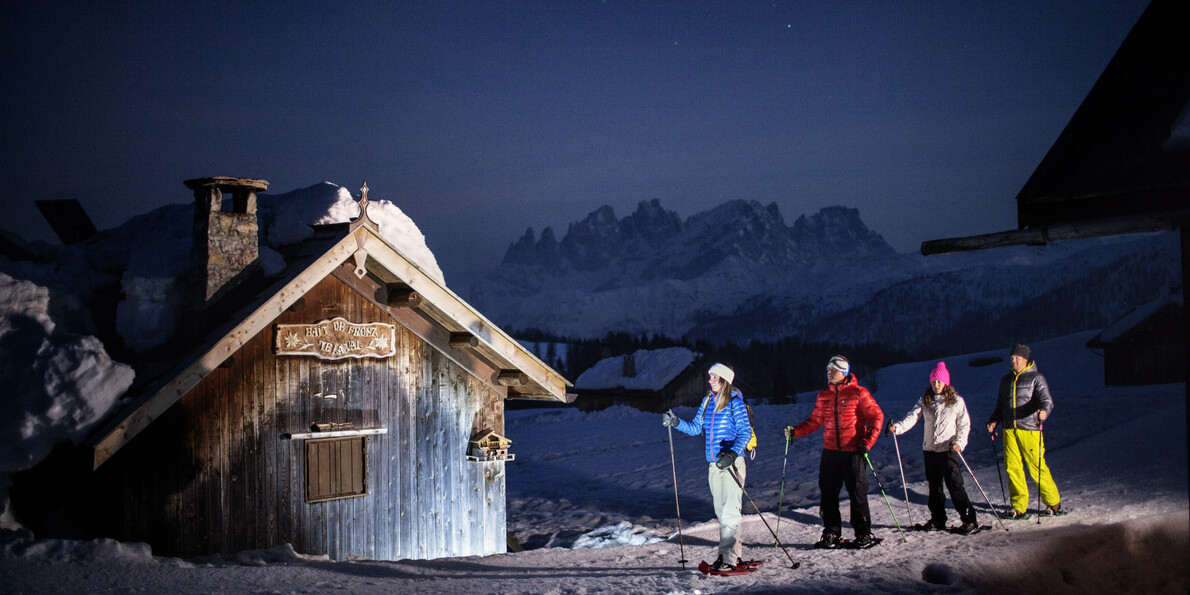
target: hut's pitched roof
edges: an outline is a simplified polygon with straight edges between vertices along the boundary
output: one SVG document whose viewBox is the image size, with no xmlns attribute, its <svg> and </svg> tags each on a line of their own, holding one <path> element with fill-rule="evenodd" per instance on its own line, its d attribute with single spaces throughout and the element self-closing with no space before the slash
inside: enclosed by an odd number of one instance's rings
<svg viewBox="0 0 1190 595">
<path fill-rule="evenodd" d="M 1073 117 L 1017 196 L 1019 227 L 1024 227 L 1112 217 L 1166 213 L 1186 208 L 1190 193 L 1190 4 L 1182 0 L 1154 0 L 1142 15 Z"/>
<path fill-rule="evenodd" d="M 93 466 L 101 465 L 253 337 L 294 304 L 322 279 L 332 275 L 353 287 L 419 337 L 438 348 L 444 355 L 508 398 L 545 400 L 566 402 L 569 382 L 437 280 L 424 272 L 383 237 L 367 215 L 367 196 L 360 200 L 361 215 L 351 223 L 322 227 L 309 239 L 298 246 L 284 272 L 272 284 L 202 339 L 201 344 L 165 365 L 160 362 L 147 362 L 137 368 L 142 379 L 130 392 L 133 401 L 87 440 L 93 451 Z M 418 308 L 393 307 L 379 301 L 389 284 L 408 287 L 422 298 Z M 512 388 L 496 381 L 499 372 L 516 372 L 517 381 Z M 456 350 L 449 345 L 461 335 L 468 335 L 467 346 Z M 142 374 L 156 367 L 165 372 Z"/>
<path fill-rule="evenodd" d="M 968 237 L 924 241 L 920 250 L 924 255 L 1024 244 L 1043 244 L 1059 240 L 1177 229 L 1190 224 L 1190 3 L 1183 0 L 1153 0 L 1049 151 L 1017 195 L 1018 229 Z"/>
<path fill-rule="evenodd" d="M 1183 290 L 1179 288 L 1139 306 L 1117 320 L 1104 329 L 1087 343 L 1088 348 L 1100 348 L 1114 343 L 1134 333 L 1140 327 L 1163 311 L 1169 310 L 1169 318 L 1180 321 L 1183 304 Z M 1169 325 L 1158 325 L 1162 330 L 1170 331 Z M 1146 335 L 1150 340 L 1152 335 Z"/>
</svg>

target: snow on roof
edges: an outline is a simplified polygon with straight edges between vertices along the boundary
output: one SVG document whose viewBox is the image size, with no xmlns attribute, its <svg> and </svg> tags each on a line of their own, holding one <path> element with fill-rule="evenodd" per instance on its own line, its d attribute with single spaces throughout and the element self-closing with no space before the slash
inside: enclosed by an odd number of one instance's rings
<svg viewBox="0 0 1190 595">
<path fill-rule="evenodd" d="M 1165 306 L 1175 304 L 1181 308 L 1183 301 L 1183 291 L 1180 289 L 1170 292 L 1163 296 L 1139 306 L 1103 330 L 1095 339 L 1098 343 L 1111 343 Z"/>
<path fill-rule="evenodd" d="M 329 182 L 323 182 L 310 187 L 276 195 L 260 194 L 258 211 L 268 245 L 277 248 L 302 241 L 314 235 L 311 225 L 322 225 L 347 222 L 359 216 L 359 204 L 348 190 Z M 418 226 L 393 202 L 369 197 L 368 216 L 377 226 L 381 236 L 426 274 L 445 286 L 444 277 Z"/>
<path fill-rule="evenodd" d="M 118 306 L 117 329 L 126 345 L 136 351 L 146 351 L 165 344 L 174 332 L 181 301 L 181 277 L 185 274 L 192 237 L 192 206 L 171 205 L 137 217 L 103 235 L 93 248 L 103 255 L 97 262 L 98 266 L 108 265 L 105 261 L 126 259 L 128 264 L 120 280 L 124 300 Z M 260 261 L 267 276 L 276 277 L 286 269 L 286 263 L 278 250 L 310 239 L 314 234 L 313 226 L 348 222 L 359 215 L 358 203 L 348 190 L 327 181 L 309 187 L 275 195 L 261 194 L 258 199 L 258 219 L 261 232 Z M 377 224 L 380 235 L 426 274 L 445 286 L 444 277 L 420 230 L 412 220 L 389 200 L 369 200 L 369 217 Z"/>
<path fill-rule="evenodd" d="M 628 390 L 660 390 L 694 362 L 698 354 L 686 348 L 674 347 L 654 350 L 638 350 L 632 356 L 635 361 L 636 376 L 624 377 L 624 356 L 617 356 L 601 360 L 578 377 L 575 383 L 575 388 L 581 390 L 592 390 L 622 388 Z"/>
</svg>

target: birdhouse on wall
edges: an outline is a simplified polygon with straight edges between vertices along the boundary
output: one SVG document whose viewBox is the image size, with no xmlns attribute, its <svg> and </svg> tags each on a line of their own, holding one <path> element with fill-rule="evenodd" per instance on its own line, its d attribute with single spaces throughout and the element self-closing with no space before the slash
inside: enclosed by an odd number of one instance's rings
<svg viewBox="0 0 1190 595">
<path fill-rule="evenodd" d="M 508 449 L 511 444 L 510 440 L 489 430 L 482 430 L 470 438 L 467 453 L 467 459 L 471 461 L 510 461 L 514 460 L 515 455 L 509 453 Z"/>
</svg>

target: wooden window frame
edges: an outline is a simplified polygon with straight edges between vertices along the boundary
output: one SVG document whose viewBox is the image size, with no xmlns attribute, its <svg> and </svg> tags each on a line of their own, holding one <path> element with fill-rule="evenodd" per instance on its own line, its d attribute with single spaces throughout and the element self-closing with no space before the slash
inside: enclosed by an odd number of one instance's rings
<svg viewBox="0 0 1190 595">
<path fill-rule="evenodd" d="M 306 441 L 305 448 L 306 503 L 316 503 L 348 498 L 367 496 L 366 444 L 364 435 L 348 437 L 339 437 Z"/>
</svg>

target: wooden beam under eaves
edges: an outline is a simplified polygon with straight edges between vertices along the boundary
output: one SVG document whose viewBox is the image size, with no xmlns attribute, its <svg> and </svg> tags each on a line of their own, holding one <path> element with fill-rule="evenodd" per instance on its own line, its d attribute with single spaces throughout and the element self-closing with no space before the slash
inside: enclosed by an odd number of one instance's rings
<svg viewBox="0 0 1190 595">
<path fill-rule="evenodd" d="M 479 345 L 473 350 L 452 350 L 457 354 L 469 351 L 495 364 L 498 369 L 517 369 L 524 373 L 532 384 L 540 386 L 543 392 L 553 395 L 556 401 L 562 401 L 569 383 L 563 377 L 468 305 L 438 280 L 429 276 L 382 239 L 366 225 L 353 231 L 361 250 L 366 249 L 369 272 L 375 267 L 385 271 L 384 279 L 398 279 L 422 296 L 423 301 L 416 311 L 426 316 L 448 332 L 469 332 L 479 338 Z"/>
<path fill-rule="evenodd" d="M 503 369 L 498 372 L 495 379 L 497 384 L 508 387 L 519 387 L 529 385 L 529 377 L 519 370 L 513 369 Z"/>
<path fill-rule="evenodd" d="M 525 400 L 559 402 L 555 395 L 543 393 L 519 392 L 513 388 L 509 388 L 507 396 L 507 400 Z M 565 403 L 574 403 L 577 397 L 576 393 L 567 392 L 565 395 Z"/>
<path fill-rule="evenodd" d="M 1185 227 L 1190 221 L 1190 208 L 1171 212 L 1127 217 L 1074 221 L 1038 227 L 965 237 L 925 241 L 921 245 L 921 253 L 926 256 L 965 251 L 972 251 L 1017 245 L 1043 245 L 1056 241 L 1135 233 L 1166 231 Z"/>
<path fill-rule="evenodd" d="M 388 295 L 387 302 L 390 307 L 419 307 L 422 303 L 422 296 L 417 292 L 407 286 L 399 285 L 388 286 Z"/>
<path fill-rule="evenodd" d="M 473 375 L 496 393 L 503 395 L 507 392 L 507 387 L 497 384 L 494 380 L 500 369 L 472 351 L 448 349 L 448 344 L 450 333 L 439 325 L 429 320 L 417 309 L 394 307 L 387 307 L 382 303 L 383 293 L 375 279 L 370 276 L 359 278 L 352 273 L 352 265 L 348 262 L 331 272 L 335 277 L 357 291 L 366 299 L 392 316 L 398 323 L 442 353 L 445 357 Z"/>
</svg>

